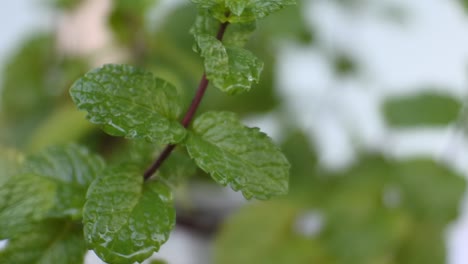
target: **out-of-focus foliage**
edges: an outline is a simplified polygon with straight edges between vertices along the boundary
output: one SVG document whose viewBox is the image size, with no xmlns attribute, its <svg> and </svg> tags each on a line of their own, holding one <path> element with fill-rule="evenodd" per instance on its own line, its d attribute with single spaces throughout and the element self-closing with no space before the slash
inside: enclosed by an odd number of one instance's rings
<svg viewBox="0 0 468 264">
<path fill-rule="evenodd" d="M 1 87 L 1 102 L 0 123 L 2 127 L 0 138 L 4 144 L 14 147 L 29 147 L 30 140 L 34 141 L 33 145 L 45 145 L 48 140 L 57 140 L 51 135 L 41 135 L 34 139 L 37 127 L 46 127 L 45 120 L 60 115 L 54 110 L 70 103 L 66 91 L 75 78 L 84 72 L 86 65 L 82 59 L 64 57 L 59 55 L 55 49 L 54 37 L 49 34 L 43 34 L 29 38 L 14 56 L 7 62 Z M 65 120 L 60 121 L 72 123 L 73 127 L 82 133 L 86 133 L 88 125 L 81 122 L 82 116 L 74 114 L 77 110 L 70 110 L 71 115 Z M 74 133 L 77 137 L 67 139 L 76 139 L 83 135 Z M 76 121 L 80 126 L 71 122 L 72 120 Z M 54 127 L 58 126 L 55 120 Z"/>
<path fill-rule="evenodd" d="M 175 224 L 175 211 L 173 205 L 171 190 L 164 184 L 156 181 L 143 185 L 143 179 L 138 167 L 122 165 L 114 168 L 109 168 L 90 186 L 87 196 L 87 201 L 84 208 L 84 216 L 83 221 L 85 238 L 87 243 L 96 253 L 100 258 L 109 263 L 127 263 L 142 262 L 150 256 L 168 239 L 169 235 Z"/>
<path fill-rule="evenodd" d="M 369 156 L 364 158 L 347 172 L 336 174 L 332 174 L 309 170 L 299 174 L 293 174 L 293 182 L 297 178 L 305 178 L 315 186 L 309 189 L 310 196 L 304 192 L 299 196 L 294 196 L 307 186 L 303 183 L 297 189 L 292 185 L 291 199 L 248 206 L 232 217 L 223 228 L 217 243 L 216 263 L 384 263 L 445 263 L 445 252 L 443 239 L 445 226 L 457 216 L 458 204 L 465 190 L 465 183 L 462 177 L 429 160 L 389 161 L 379 157 Z M 296 148 L 303 154 L 307 154 L 308 149 Z M 314 155 L 307 155 L 308 159 L 313 163 Z M 260 240 L 252 239 L 252 236 L 265 238 Z M 302 166 L 293 159 L 293 165 Z"/>
<path fill-rule="evenodd" d="M 84 0 L 48 0 L 51 1 L 54 5 L 54 6 L 60 9 L 69 10 L 74 8 L 78 6 Z"/>
<path fill-rule="evenodd" d="M 384 102 L 383 109 L 387 123 L 392 126 L 401 127 L 434 126 L 444 126 L 456 120 L 461 110 L 461 103 L 455 98 L 441 94 L 429 93 L 424 93 L 410 96 L 389 98 Z"/>
</svg>

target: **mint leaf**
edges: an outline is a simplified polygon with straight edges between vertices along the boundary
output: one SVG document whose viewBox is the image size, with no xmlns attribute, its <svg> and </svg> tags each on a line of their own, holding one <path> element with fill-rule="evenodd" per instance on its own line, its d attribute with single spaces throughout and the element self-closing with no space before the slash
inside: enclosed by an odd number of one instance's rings
<svg viewBox="0 0 468 264">
<path fill-rule="evenodd" d="M 29 231 L 22 234 L 9 240 L 6 248 L 0 252 L 0 263 L 29 264 L 33 263 L 44 264 L 54 263 L 71 264 L 83 263 L 85 255 L 87 251 L 83 238 L 82 229 L 80 225 L 70 222 L 56 220 L 54 221 L 46 221 L 42 222 Z"/>
<path fill-rule="evenodd" d="M 71 144 L 69 145 L 49 148 L 38 154 L 28 157 L 25 162 L 22 171 L 26 173 L 31 173 L 45 178 L 55 183 L 57 187 L 53 210 L 49 214 L 54 217 L 71 216 L 75 218 L 81 217 L 82 208 L 85 202 L 86 191 L 91 183 L 98 175 L 105 165 L 101 157 L 95 154 L 89 152 L 86 148 Z"/>
<path fill-rule="evenodd" d="M 235 94 L 244 91 L 249 91 L 253 83 L 258 83 L 260 78 L 261 73 L 263 69 L 263 63 L 249 51 L 241 48 L 233 47 L 226 48 L 229 59 L 229 74 L 223 81 L 221 85 L 228 93 Z"/>
<path fill-rule="evenodd" d="M 111 135 L 118 136 L 124 136 L 128 138 L 144 138 L 152 142 L 157 142 L 163 144 L 178 143 L 185 137 L 186 131 L 177 120 L 181 112 L 181 96 L 173 85 L 161 79 L 155 77 L 149 72 L 127 65 L 106 65 L 89 72 L 74 83 L 70 91 L 73 100 L 80 110 L 87 110 L 87 116 L 92 123 L 102 125 L 103 130 Z"/>
<path fill-rule="evenodd" d="M 90 187 L 87 196 L 87 201 L 84 208 L 84 226 L 85 240 L 101 259 L 110 263 L 128 263 L 141 262 L 152 255 L 167 240 L 175 222 L 175 212 L 172 202 L 172 195 L 167 186 L 160 182 L 148 182 L 143 187 L 143 178 L 139 170 L 130 166 L 123 165 L 106 171 Z"/>
<path fill-rule="evenodd" d="M 267 0 L 269 1 L 261 0 L 191 0 L 201 8 L 208 9 L 215 18 L 222 22 L 238 23 L 254 21 L 269 15 L 287 6 L 296 4 L 296 0 Z"/>
<path fill-rule="evenodd" d="M 44 218 L 53 206 L 55 193 L 57 187 L 54 182 L 33 174 L 20 174 L 10 178 L 7 182 L 0 186 L 0 239 L 10 238 L 22 231 L 29 230 L 34 223 Z"/>
<path fill-rule="evenodd" d="M 226 32 L 223 38 L 223 43 L 227 46 L 243 47 L 245 45 L 256 28 L 256 21 L 251 21 L 253 22 L 232 24 L 227 27 Z M 190 31 L 192 35 L 196 37 L 202 35 L 216 36 L 218 30 L 220 26 L 220 22 L 214 18 L 210 15 L 208 10 L 204 9 L 200 9 L 198 13 L 195 22 Z"/>
<path fill-rule="evenodd" d="M 250 52 L 244 49 L 236 47 L 225 47 L 221 42 L 212 36 L 203 34 L 195 37 L 202 57 L 204 57 L 204 64 L 207 77 L 215 86 L 221 90 L 230 94 L 237 94 L 250 90 L 253 83 L 258 83 L 263 67 L 263 63 Z"/>
<path fill-rule="evenodd" d="M 229 185 L 236 191 L 240 190 L 247 199 L 254 197 L 258 199 L 267 199 L 272 196 L 286 194 L 288 189 L 289 163 L 279 149 L 266 134 L 260 132 L 258 128 L 250 128 L 243 126 L 235 114 L 228 112 L 207 112 L 195 120 L 193 127 L 194 132 L 189 134 L 186 144 L 189 155 L 193 158 L 199 167 L 212 176 L 215 181 L 223 185 Z"/>
</svg>

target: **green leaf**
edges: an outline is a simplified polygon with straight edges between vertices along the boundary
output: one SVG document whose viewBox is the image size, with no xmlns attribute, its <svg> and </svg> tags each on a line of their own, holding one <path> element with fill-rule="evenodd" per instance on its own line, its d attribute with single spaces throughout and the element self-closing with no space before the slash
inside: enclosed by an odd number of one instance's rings
<svg viewBox="0 0 468 264">
<path fill-rule="evenodd" d="M 395 176 L 402 193 L 402 204 L 411 211 L 416 220 L 437 223 L 444 225 L 456 219 L 459 214 L 459 204 L 466 190 L 466 181 L 462 175 L 459 175 L 451 170 L 433 161 L 421 159 L 419 160 L 410 160 L 400 163 L 396 168 L 397 172 Z"/>
<path fill-rule="evenodd" d="M 82 208 L 85 202 L 86 192 L 89 186 L 105 166 L 104 162 L 100 156 L 89 152 L 86 148 L 72 144 L 64 146 L 56 147 L 51 147 L 36 155 L 28 157 L 25 162 L 22 171 L 26 173 L 31 173 L 45 178 L 55 183 L 57 187 L 53 210 L 49 214 L 56 217 L 69 216 L 76 218 L 81 217 Z"/>
<path fill-rule="evenodd" d="M 440 94 L 430 93 L 426 93 L 405 97 L 397 97 L 386 100 L 383 106 L 384 115 L 389 125 L 403 127 L 426 126 L 444 126 L 456 120 L 461 109 L 461 103 L 452 97 Z"/>
<path fill-rule="evenodd" d="M 124 136 L 128 138 L 144 138 L 150 141 L 164 144 L 180 142 L 186 136 L 186 131 L 177 120 L 181 112 L 180 96 L 176 88 L 162 79 L 156 78 L 149 72 L 127 65 L 106 65 L 89 72 L 74 83 L 70 91 L 73 100 L 80 110 L 87 110 L 87 116 L 92 123 L 102 125 L 104 131 L 115 136 Z"/>
<path fill-rule="evenodd" d="M 412 226 L 411 235 L 402 243 L 401 250 L 398 254 L 398 264 L 424 264 L 428 263 L 435 264 L 443 264 L 448 263 L 447 260 L 446 229 L 444 225 L 444 227 L 429 225 L 426 223 L 418 221 Z"/>
<path fill-rule="evenodd" d="M 84 242 L 81 225 L 70 222 L 55 220 L 42 222 L 36 226 L 31 230 L 9 240 L 6 248 L 0 252 L 0 263 L 23 264 L 49 264 L 53 263 L 70 264 L 84 263 L 84 257 L 87 251 L 86 246 Z"/>
<path fill-rule="evenodd" d="M 175 210 L 172 203 L 172 195 L 167 186 L 160 182 L 148 182 L 143 187 L 143 178 L 140 171 L 132 167 L 123 165 L 113 169 L 105 171 L 103 175 L 94 182 L 89 189 L 87 196 L 87 201 L 84 208 L 84 228 L 85 238 L 87 242 L 100 258 L 109 263 L 128 263 L 141 262 L 151 256 L 168 238 L 171 231 L 175 224 Z"/>
<path fill-rule="evenodd" d="M 198 35 L 196 38 L 201 55 L 205 59 L 204 64 L 207 77 L 215 86 L 221 90 L 230 94 L 237 94 L 250 90 L 253 83 L 258 83 L 263 67 L 263 63 L 250 52 L 244 49 L 236 47 L 225 47 L 222 42 L 218 40 L 214 37 L 209 35 Z"/>
<path fill-rule="evenodd" d="M 271 202 L 252 205 L 245 207 L 228 219 L 222 228 L 215 242 L 215 264 L 293 264 L 328 263 L 326 253 L 321 244 L 300 234 L 295 229 L 296 222 L 301 212 L 300 208 L 292 203 L 284 201 L 275 201 Z"/>
<path fill-rule="evenodd" d="M 245 23 L 232 24 L 228 26 L 224 35 L 223 40 L 224 45 L 229 46 L 242 47 L 245 45 L 256 28 L 256 21 Z M 196 37 L 202 35 L 216 36 L 221 23 L 210 15 L 208 11 L 204 9 L 200 9 L 198 13 L 195 22 L 190 31 L 190 33 Z"/>
<path fill-rule="evenodd" d="M 287 6 L 296 4 L 296 0 L 267 0 L 269 1 L 261 0 L 191 0 L 201 8 L 208 9 L 215 18 L 222 22 L 238 23 L 254 21 L 262 18 Z"/>
<path fill-rule="evenodd" d="M 18 50 L 7 62 L 4 69 L 1 87 L 1 109 L 0 113 L 2 132 L 0 134 L 2 141 L 10 146 L 23 147 L 35 130 L 54 109 L 57 104 L 63 102 L 63 96 L 70 85 L 70 81 L 83 74 L 86 64 L 83 60 L 61 56 L 58 56 L 56 46 L 55 48 L 56 38 L 51 34 L 37 34 L 26 40 Z"/>
<path fill-rule="evenodd" d="M 55 193 L 57 187 L 54 182 L 33 174 L 20 174 L 10 178 L 7 182 L 0 186 L 0 239 L 4 239 L 13 237 L 18 233 L 30 229 L 33 224 L 38 221 L 43 219 L 48 213 L 53 206 Z"/>
<path fill-rule="evenodd" d="M 236 191 L 241 190 L 246 198 L 268 199 L 272 196 L 286 194 L 288 190 L 289 163 L 279 149 L 266 134 L 262 133 L 258 128 L 250 128 L 243 126 L 235 114 L 228 112 L 207 112 L 195 120 L 193 127 L 194 132 L 189 134 L 186 143 L 189 155 L 193 158 L 199 167 L 212 176 L 215 181 L 223 185 L 229 185 Z"/>
</svg>

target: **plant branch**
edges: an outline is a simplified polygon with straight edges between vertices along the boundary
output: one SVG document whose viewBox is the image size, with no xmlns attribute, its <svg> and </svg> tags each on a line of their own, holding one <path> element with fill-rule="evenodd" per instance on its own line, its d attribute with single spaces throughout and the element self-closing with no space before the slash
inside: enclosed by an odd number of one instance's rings
<svg viewBox="0 0 468 264">
<path fill-rule="evenodd" d="M 181 123 L 186 129 L 189 126 L 194 117 L 197 110 L 203 98 L 209 83 L 209 81 L 206 76 L 206 73 L 204 73 L 201 79 L 196 93 L 189 108 L 186 113 Z M 160 154 L 153 164 L 145 171 L 144 175 L 144 179 L 147 180 L 156 172 L 163 163 L 170 155 L 176 146 L 176 145 L 171 144 L 166 146 L 164 150 Z M 229 21 L 221 24 L 216 36 L 218 40 L 222 41 L 224 35 L 228 25 L 229 25 Z"/>
</svg>

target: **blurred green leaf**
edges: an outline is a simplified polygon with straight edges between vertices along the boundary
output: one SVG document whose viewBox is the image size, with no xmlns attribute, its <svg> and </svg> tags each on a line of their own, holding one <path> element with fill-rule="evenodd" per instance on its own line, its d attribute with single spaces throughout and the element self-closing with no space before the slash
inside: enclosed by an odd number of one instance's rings
<svg viewBox="0 0 468 264">
<path fill-rule="evenodd" d="M 166 261 L 162 260 L 153 260 L 149 263 L 152 264 L 168 264 Z"/>
<path fill-rule="evenodd" d="M 55 40 L 50 34 L 40 34 L 27 39 L 17 52 L 8 60 L 3 74 L 4 78 L 2 84 L 1 97 L 1 124 L 2 130 L 0 136 L 5 145 L 16 147 L 23 147 L 29 140 L 30 135 L 34 134 L 36 127 L 40 125 L 44 118 L 54 110 L 56 104 L 65 99 L 64 93 L 71 83 L 71 80 L 77 77 L 82 73 L 87 64 L 80 59 L 59 56 L 55 50 Z"/>
<path fill-rule="evenodd" d="M 19 233 L 29 230 L 35 222 L 43 219 L 54 205 L 55 192 L 57 187 L 54 182 L 45 178 L 32 174 L 20 174 L 11 178 L 6 182 L 0 186 L 0 239 L 12 238 Z"/>
<path fill-rule="evenodd" d="M 290 164 L 278 148 L 267 135 L 263 133 L 257 128 L 249 128 L 244 126 L 233 112 L 206 112 L 194 121 L 193 130 L 185 143 L 189 154 L 201 169 L 210 174 L 215 181 L 222 185 L 228 185 L 236 191 L 240 190 L 247 199 L 254 197 L 258 199 L 267 199 L 273 196 L 286 194 L 288 190 L 288 181 Z"/>
<path fill-rule="evenodd" d="M 466 189 L 466 179 L 445 167 L 440 165 L 433 161 L 420 159 L 421 160 L 407 160 L 396 165 L 398 186 L 401 188 L 402 198 L 401 203 L 411 211 L 415 218 L 421 221 L 438 223 L 443 225 L 456 219 L 459 214 L 459 204 Z"/>
<path fill-rule="evenodd" d="M 101 157 L 90 152 L 85 148 L 70 143 L 69 145 L 57 147 L 50 147 L 38 154 L 28 157 L 25 161 L 21 172 L 35 174 L 56 183 L 56 195 L 54 201 L 54 206 L 47 215 L 57 217 L 70 216 L 74 218 L 80 218 L 85 200 L 87 189 L 93 180 L 98 177 L 105 165 Z M 30 195 L 37 196 L 43 195 L 40 193 L 34 193 Z"/>
<path fill-rule="evenodd" d="M 424 264 L 428 263 L 435 264 L 443 264 L 447 263 L 445 242 L 446 238 L 446 231 L 444 227 L 433 226 L 423 222 L 415 222 L 412 228 L 411 233 L 400 247 L 400 251 L 398 254 L 398 264 Z"/>
<path fill-rule="evenodd" d="M 324 183 L 319 175 L 320 173 L 318 170 L 318 158 L 309 140 L 302 131 L 294 131 L 289 133 L 283 142 L 281 148 L 285 155 L 291 163 L 290 179 L 289 184 L 290 194 L 293 196 L 300 196 L 310 204 L 316 200 L 310 197 L 316 197 L 320 196 L 322 189 L 323 191 Z"/>
<path fill-rule="evenodd" d="M 37 151 L 51 145 L 65 144 L 72 141 L 76 141 L 92 131 L 93 127 L 85 118 L 85 113 L 78 111 L 74 105 L 71 104 L 67 104 L 57 109 L 46 118 L 38 127 L 30 139 L 29 148 L 32 151 Z"/>
<path fill-rule="evenodd" d="M 428 126 L 442 126 L 447 124 L 456 120 L 461 109 L 461 103 L 451 96 L 426 92 L 418 95 L 403 97 L 396 97 L 387 99 L 384 103 L 383 108 L 384 114 L 388 124 L 392 126 L 403 127 Z"/>
<path fill-rule="evenodd" d="M 168 187 L 160 182 L 149 182 L 143 186 L 143 178 L 139 170 L 130 166 L 123 165 L 106 171 L 90 187 L 87 196 L 87 201 L 84 208 L 84 228 L 85 238 L 87 242 L 100 258 L 109 263 L 128 263 L 141 262 L 151 256 L 168 239 L 169 235 L 175 224 L 175 210 L 172 203 L 172 194 Z"/>
<path fill-rule="evenodd" d="M 162 144 L 179 142 L 185 137 L 186 131 L 177 120 L 181 112 L 182 107 L 177 89 L 162 79 L 156 78 L 149 72 L 127 65 L 106 65 L 89 72 L 73 84 L 70 93 L 75 103 L 80 110 L 84 110 L 88 112 L 87 116 L 92 123 L 101 125 L 105 132 L 115 136 L 124 136 L 128 138 L 142 138 Z"/>
<path fill-rule="evenodd" d="M 215 263 L 224 264 L 236 264 L 240 263 L 247 264 L 302 264 L 319 263 L 323 264 L 328 263 L 328 257 L 321 244 L 314 240 L 301 235 L 295 229 L 295 224 L 301 209 L 294 204 L 283 201 L 271 201 L 273 202 L 255 204 L 247 206 L 228 219 L 222 228 L 218 237 L 215 243 Z"/>
<path fill-rule="evenodd" d="M 298 1 L 297 5 L 290 6 L 279 12 L 274 13 L 264 19 L 258 23 L 258 28 L 256 35 L 260 36 L 264 39 L 268 39 L 264 45 L 277 45 L 277 40 L 281 40 L 283 39 L 296 41 L 311 44 L 314 39 L 314 33 L 310 24 L 306 22 L 307 12 L 304 10 L 307 10 L 306 5 L 310 2 L 306 1 Z"/>
<path fill-rule="evenodd" d="M 81 225 L 70 222 L 57 220 L 51 221 L 43 221 L 32 229 L 17 236 L 9 240 L 6 248 L 0 251 L 0 263 L 29 264 L 35 263 L 40 264 L 49 264 L 53 263 L 72 264 L 83 263 L 87 249 L 83 237 Z"/>
<path fill-rule="evenodd" d="M 113 0 L 113 4 L 109 19 L 109 23 L 112 30 L 117 39 L 128 47 L 137 61 L 141 59 L 147 51 L 146 46 L 147 30 L 146 32 L 147 24 L 147 15 L 150 10 L 159 3 L 159 0 Z"/>
<path fill-rule="evenodd" d="M 9 121 L 17 121 L 23 118 L 30 118 L 29 114 L 42 113 L 49 108 L 53 97 L 47 85 L 50 77 L 50 65 L 54 65 L 54 40 L 51 36 L 43 34 L 31 37 L 8 62 L 3 76 L 5 76 L 2 87 L 2 111 Z"/>
</svg>

